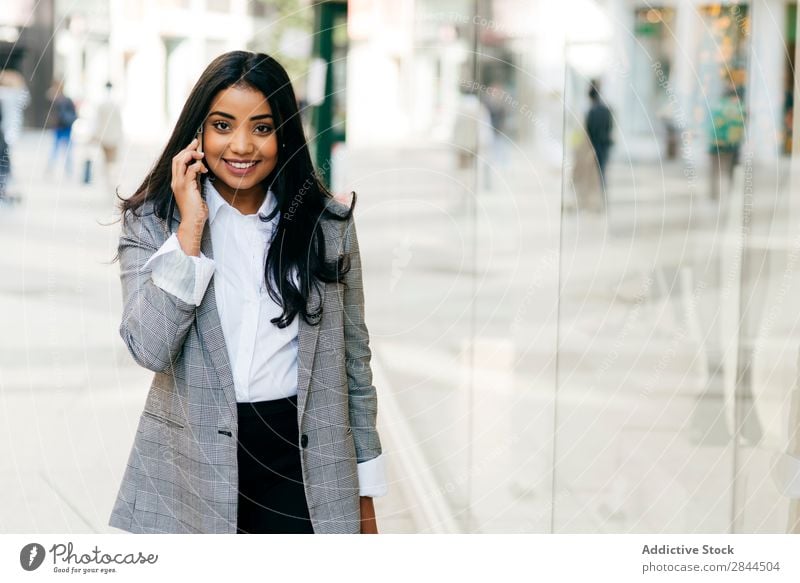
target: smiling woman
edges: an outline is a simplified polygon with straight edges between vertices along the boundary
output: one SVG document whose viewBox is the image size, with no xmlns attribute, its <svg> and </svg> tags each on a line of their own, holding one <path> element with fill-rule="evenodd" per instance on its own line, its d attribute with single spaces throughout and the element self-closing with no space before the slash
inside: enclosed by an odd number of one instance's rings
<svg viewBox="0 0 800 583">
<path fill-rule="evenodd" d="M 377 400 L 371 372 L 369 338 L 365 320 L 359 248 L 353 221 L 353 208 L 336 201 L 317 179 L 305 139 L 292 86 L 284 69 L 267 55 L 236 50 L 214 59 L 195 85 L 161 156 L 134 196 L 121 202 L 122 224 L 119 251 L 124 306 L 120 332 L 133 359 L 155 373 L 109 524 L 131 532 L 256 533 L 377 533 L 372 497 L 387 493 L 380 440 L 376 428 Z"/>
</svg>

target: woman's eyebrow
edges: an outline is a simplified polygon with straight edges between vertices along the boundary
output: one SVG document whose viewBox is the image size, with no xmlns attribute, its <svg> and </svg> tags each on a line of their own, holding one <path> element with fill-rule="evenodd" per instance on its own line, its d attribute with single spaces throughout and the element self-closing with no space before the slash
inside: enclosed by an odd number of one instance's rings
<svg viewBox="0 0 800 583">
<path fill-rule="evenodd" d="M 209 113 L 209 117 L 213 115 L 217 115 L 233 120 L 237 118 L 230 114 L 224 112 L 218 111 L 213 112 Z M 250 120 L 256 120 L 270 118 L 274 117 L 270 114 L 260 114 L 262 115 L 257 115 L 250 118 Z"/>
</svg>

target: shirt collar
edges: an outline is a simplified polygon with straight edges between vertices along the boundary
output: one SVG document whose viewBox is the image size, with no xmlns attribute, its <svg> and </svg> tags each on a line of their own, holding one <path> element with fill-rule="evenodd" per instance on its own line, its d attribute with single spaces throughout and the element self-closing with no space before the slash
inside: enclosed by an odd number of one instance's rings
<svg viewBox="0 0 800 583">
<path fill-rule="evenodd" d="M 209 225 L 213 222 L 218 213 L 222 208 L 226 207 L 235 212 L 240 214 L 238 210 L 233 208 L 221 195 L 210 180 L 204 180 L 204 189 L 205 197 L 209 212 L 208 219 Z M 267 216 L 273 209 L 277 202 L 271 189 L 270 188 L 257 212 L 258 215 Z M 259 224 L 266 226 L 274 223 L 278 218 L 278 213 L 271 221 L 267 223 L 259 220 Z"/>
</svg>

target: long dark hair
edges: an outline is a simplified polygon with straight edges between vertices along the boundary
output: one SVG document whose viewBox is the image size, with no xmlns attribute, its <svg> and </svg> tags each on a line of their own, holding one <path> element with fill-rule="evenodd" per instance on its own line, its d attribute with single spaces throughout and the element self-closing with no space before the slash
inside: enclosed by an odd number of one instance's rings
<svg viewBox="0 0 800 583">
<path fill-rule="evenodd" d="M 198 128 L 203 125 L 214 99 L 219 92 L 235 85 L 249 87 L 259 91 L 266 97 L 274 117 L 279 147 L 278 161 L 274 170 L 262 183 L 265 189 L 272 189 L 277 201 L 276 212 L 282 213 L 268 252 L 265 270 L 265 280 L 271 297 L 284 308 L 281 317 L 270 320 L 280 328 L 290 325 L 298 313 L 311 325 L 319 324 L 323 306 L 309 313 L 307 305 L 312 284 L 319 289 L 322 282 L 342 282 L 350 267 L 348 258 L 340 255 L 336 261 L 326 262 L 325 238 L 320 226 L 322 215 L 341 221 L 350 220 L 356 201 L 355 192 L 349 212 L 345 215 L 334 213 L 327 206 L 333 196 L 322 183 L 314 170 L 303 129 L 294 91 L 286 71 L 276 60 L 266 54 L 243 51 L 232 51 L 219 56 L 211 62 L 192 89 L 162 154 L 133 196 L 120 202 L 122 217 L 128 211 L 135 213 L 149 200 L 153 205 L 153 213 L 170 227 L 175 203 L 170 186 L 172 158 L 193 139 Z M 299 287 L 294 280 L 295 269 L 299 280 Z M 261 220 L 270 220 L 274 215 Z"/>
</svg>

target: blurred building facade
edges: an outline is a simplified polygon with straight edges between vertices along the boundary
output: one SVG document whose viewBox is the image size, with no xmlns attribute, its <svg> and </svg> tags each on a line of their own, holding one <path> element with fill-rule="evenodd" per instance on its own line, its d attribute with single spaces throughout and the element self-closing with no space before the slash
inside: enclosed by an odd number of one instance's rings
<svg viewBox="0 0 800 583">
<path fill-rule="evenodd" d="M 619 106 L 621 128 L 630 139 L 638 138 L 641 155 L 654 161 L 664 149 L 664 142 L 653 141 L 653 137 L 666 138 L 665 124 L 680 111 L 685 117 L 686 129 L 702 139 L 705 134 L 703 125 L 711 104 L 721 96 L 729 83 L 735 84 L 746 99 L 749 138 L 754 145 L 756 158 L 763 162 L 772 162 L 790 151 L 791 122 L 786 118 L 791 106 L 788 100 L 795 82 L 794 72 L 797 3 L 789 0 L 713 3 L 696 0 L 680 0 L 659 3 L 622 1 L 608 2 L 608 14 L 625 34 L 614 35 L 615 39 L 610 48 L 610 67 L 594 73 L 608 78 L 608 97 Z M 648 112 L 662 112 L 655 133 L 647 123 Z M 775 131 L 782 133 L 781 148 L 775 150 Z M 665 96 L 664 85 L 674 92 L 674 104 Z M 748 75 L 748 63 L 757 63 L 752 74 Z M 663 74 L 657 78 L 653 75 L 656 65 Z"/>
<path fill-rule="evenodd" d="M 55 19 L 60 23 L 55 34 L 55 76 L 65 80 L 65 91 L 79 102 L 91 102 L 101 98 L 106 80 L 112 82 L 119 97 L 123 99 L 122 110 L 126 134 L 134 138 L 146 139 L 161 136 L 172 127 L 189 92 L 207 63 L 216 56 L 229 50 L 245 48 L 260 26 L 264 24 L 265 4 L 243 0 L 172 0 L 164 2 L 145 0 L 122 1 L 110 0 L 85 0 L 80 3 L 55 1 Z"/>
<path fill-rule="evenodd" d="M 636 143 L 637 156 L 656 161 L 665 144 L 670 104 L 661 85 L 670 84 L 675 109 L 685 113 L 689 131 L 701 138 L 708 104 L 721 95 L 728 80 L 722 72 L 726 69 L 748 98 L 751 140 L 760 145 L 756 156 L 768 161 L 789 151 L 791 140 L 784 140 L 782 152 L 769 147 L 776 127 L 787 137 L 792 129 L 786 115 L 789 111 L 794 69 L 797 3 L 792 0 L 714 3 L 701 0 L 666 0 L 657 4 L 640 0 L 574 0 L 562 3 L 530 2 L 523 6 L 512 1 L 480 2 L 407 0 L 393 3 L 359 0 L 350 3 L 350 67 L 358 78 L 371 85 L 369 94 L 358 90 L 350 101 L 354 142 L 405 139 L 428 135 L 444 140 L 452 130 L 454 103 L 458 100 L 457 84 L 472 65 L 472 50 L 480 50 L 481 82 L 500 83 L 514 90 L 515 67 L 525 66 L 525 71 L 536 76 L 540 101 L 563 90 L 565 82 L 559 75 L 568 61 L 567 90 L 574 90 L 594 78 L 601 80 L 608 100 L 617 106 L 619 130 Z M 759 62 L 759 75 L 746 76 L 746 67 L 752 58 Z M 374 117 L 381 117 L 383 132 L 372 132 Z M 471 25 L 477 26 L 477 45 L 468 33 Z M 366 71 L 379 76 L 380 83 L 372 83 L 374 77 L 357 74 Z M 650 126 L 649 118 L 658 118 L 656 127 Z M 477 13 L 478 23 L 464 10 Z M 656 66 L 665 76 L 655 78 Z M 555 116 L 547 125 L 561 123 Z M 695 91 L 701 81 L 703 92 Z M 532 97 L 515 93 L 521 99 Z"/>
<path fill-rule="evenodd" d="M 7 41 L 3 45 L 12 57 L 7 66 L 21 70 L 28 78 L 34 102 L 27 115 L 27 124 L 32 127 L 42 127 L 49 106 L 45 93 L 53 80 L 63 81 L 65 93 L 73 98 L 78 106 L 102 100 L 107 80 L 112 82 L 121 105 L 126 134 L 135 139 L 151 139 L 162 136 L 173 124 L 189 91 L 206 64 L 218 54 L 238 48 L 246 48 L 261 27 L 265 27 L 269 13 L 267 4 L 242 0 L 176 0 L 155 2 L 151 0 L 83 0 L 76 2 L 49 0 L 34 3 L 26 0 L 11 0 L 11 10 L 5 11 L 0 19 Z"/>
</svg>

